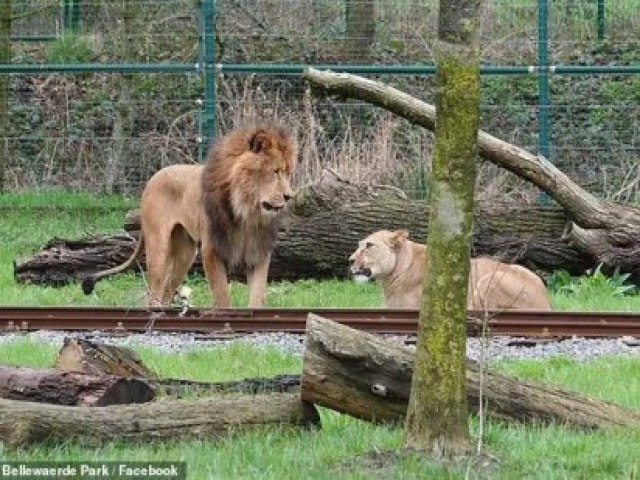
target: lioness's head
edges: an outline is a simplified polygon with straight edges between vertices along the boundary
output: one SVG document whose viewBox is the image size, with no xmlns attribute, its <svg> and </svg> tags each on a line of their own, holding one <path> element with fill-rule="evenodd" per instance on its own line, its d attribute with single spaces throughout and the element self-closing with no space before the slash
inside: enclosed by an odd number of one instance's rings
<svg viewBox="0 0 640 480">
<path fill-rule="evenodd" d="M 356 251 L 350 256 L 351 272 L 354 277 L 357 281 L 366 281 L 388 275 L 393 271 L 396 265 L 397 255 L 401 248 L 404 241 L 408 238 L 409 234 L 406 230 L 391 231 L 381 230 L 370 235 L 360 242 Z"/>
</svg>

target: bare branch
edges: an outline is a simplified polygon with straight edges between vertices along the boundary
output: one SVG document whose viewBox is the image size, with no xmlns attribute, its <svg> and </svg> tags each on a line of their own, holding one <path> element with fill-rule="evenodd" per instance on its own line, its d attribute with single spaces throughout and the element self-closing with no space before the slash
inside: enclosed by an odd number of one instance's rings
<svg viewBox="0 0 640 480">
<path fill-rule="evenodd" d="M 481 130 L 478 136 L 478 147 L 480 156 L 493 163 L 529 181 L 548 193 L 569 212 L 573 215 L 578 223 L 587 228 L 606 227 L 615 223 L 610 206 L 583 190 L 563 173 L 543 157 L 535 155 L 521 148 L 499 139 Z M 359 99 L 388 110 L 399 115 L 415 124 L 431 130 L 435 130 L 436 116 L 435 107 L 390 86 L 351 74 L 337 73 L 309 68 L 304 73 L 303 78 L 316 88 L 330 94 Z"/>
</svg>

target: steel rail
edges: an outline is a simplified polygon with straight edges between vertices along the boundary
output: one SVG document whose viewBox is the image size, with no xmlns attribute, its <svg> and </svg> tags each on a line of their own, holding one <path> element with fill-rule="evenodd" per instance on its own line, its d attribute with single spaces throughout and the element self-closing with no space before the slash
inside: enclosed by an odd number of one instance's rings
<svg viewBox="0 0 640 480">
<path fill-rule="evenodd" d="M 414 310 L 380 309 L 329 309 L 325 308 L 297 309 L 190 309 L 182 316 L 179 309 L 55 307 L 38 308 L 30 307 L 0 307 L 0 332 L 48 330 L 69 331 L 95 331 L 133 333 L 152 331 L 161 332 L 204 333 L 238 333 L 271 332 L 305 333 L 307 315 L 311 312 L 358 329 L 377 333 L 400 334 L 415 334 L 417 330 L 418 311 Z M 492 335 L 535 337 L 616 337 L 627 336 L 640 338 L 640 313 L 508 311 L 496 312 L 469 312 L 468 336 L 478 336 L 483 333 L 483 324 Z"/>
</svg>

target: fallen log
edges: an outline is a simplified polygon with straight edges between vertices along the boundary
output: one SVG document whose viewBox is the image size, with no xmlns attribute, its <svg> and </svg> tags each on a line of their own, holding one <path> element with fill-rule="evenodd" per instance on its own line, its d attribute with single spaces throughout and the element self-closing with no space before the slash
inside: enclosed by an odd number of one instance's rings
<svg viewBox="0 0 640 480">
<path fill-rule="evenodd" d="M 63 286 L 92 273 L 124 263 L 134 250 L 137 239 L 125 233 L 119 233 L 111 235 L 96 235 L 78 239 L 68 239 L 54 238 L 46 243 L 40 253 L 27 260 L 14 260 L 14 277 L 18 283 L 53 286 Z"/>
<path fill-rule="evenodd" d="M 0 398 L 23 401 L 67 405 L 98 406 L 150 402 L 154 397 L 154 390 L 149 383 L 141 379 L 128 379 L 110 375 L 94 375 L 81 373 L 61 372 L 47 369 L 41 370 L 26 368 L 18 368 L 0 367 Z"/>
<path fill-rule="evenodd" d="M 383 186 L 357 185 L 340 178 L 326 170 L 319 182 L 300 189 L 294 198 L 288 223 L 279 234 L 269 273 L 271 280 L 314 278 L 345 278 L 348 274 L 348 258 L 362 238 L 379 229 L 408 229 L 416 241 L 425 242 L 428 231 L 428 204 L 424 201 L 409 199 L 399 190 Z M 563 269 L 576 276 L 597 265 L 594 258 L 565 243 L 561 238 L 567 224 L 567 216 L 562 208 L 553 207 L 477 203 L 473 247 L 473 256 L 487 255 L 499 257 L 510 262 L 519 263 L 540 273 Z M 80 280 L 88 273 L 120 264 L 133 252 L 139 228 L 139 218 L 136 211 L 127 216 L 125 224 L 129 236 L 106 237 L 100 242 L 94 238 L 84 249 L 76 247 L 81 243 L 75 240 L 68 251 L 60 240 L 31 259 L 16 263 L 14 273 L 18 282 L 50 285 Z M 202 272 L 199 256 L 192 270 Z M 242 278 L 235 272 L 235 278 Z"/>
<path fill-rule="evenodd" d="M 249 378 L 237 381 L 219 382 L 206 382 L 186 379 L 160 378 L 146 366 L 133 351 L 125 347 L 110 345 L 81 338 L 65 338 L 63 345 L 57 356 L 55 363 L 55 369 L 60 372 L 79 372 L 94 375 L 113 375 L 131 378 L 135 377 L 151 384 L 155 388 L 158 395 L 164 395 L 180 398 L 196 395 L 227 394 L 244 394 L 251 395 L 280 392 L 298 392 L 300 385 L 300 375 L 282 375 L 271 378 Z"/>
<path fill-rule="evenodd" d="M 61 372 L 79 372 L 96 375 L 113 375 L 123 377 L 141 377 L 147 379 L 156 379 L 157 375 L 144 365 L 136 353 L 129 348 L 111 345 L 80 338 L 65 338 L 63 345 L 56 358 L 55 369 Z"/>
<path fill-rule="evenodd" d="M 97 409 L 31 403 L 0 399 L 0 439 L 7 447 L 18 448 L 44 442 L 53 443 L 76 442 L 89 446 L 98 446 L 112 441 L 135 442 L 166 441 L 173 442 L 184 439 L 211 439 L 261 426 L 278 425 L 300 427 L 320 427 L 320 419 L 314 406 L 301 402 L 299 394 L 284 393 L 280 394 L 208 397 L 194 400 L 178 400 L 158 401 L 144 404 L 111 406 Z"/>
<path fill-rule="evenodd" d="M 632 275 L 637 283 L 640 278 L 640 208 L 630 205 L 618 204 L 597 198 L 584 190 L 545 158 L 503 141 L 483 131 L 478 131 L 478 149 L 480 156 L 500 167 L 504 168 L 544 190 L 564 208 L 570 221 L 562 239 L 588 256 L 594 256 L 596 261 L 610 268 L 617 268 Z M 390 86 L 355 75 L 335 73 L 307 67 L 302 77 L 317 91 L 365 101 L 390 111 L 426 129 L 434 130 L 436 123 L 436 111 L 435 107 Z"/>
<path fill-rule="evenodd" d="M 301 397 L 305 401 L 324 406 L 368 421 L 385 422 L 404 422 L 408 403 L 412 376 L 414 351 L 408 347 L 390 342 L 378 336 L 353 329 L 310 313 L 307 324 L 306 347 L 303 362 Z M 580 428 L 640 427 L 640 413 L 608 402 L 590 398 L 552 386 L 508 377 L 489 371 L 482 374 L 479 365 L 469 361 L 467 371 L 468 406 L 474 413 L 479 411 L 481 389 L 487 414 L 500 420 L 524 422 L 552 422 Z"/>
</svg>

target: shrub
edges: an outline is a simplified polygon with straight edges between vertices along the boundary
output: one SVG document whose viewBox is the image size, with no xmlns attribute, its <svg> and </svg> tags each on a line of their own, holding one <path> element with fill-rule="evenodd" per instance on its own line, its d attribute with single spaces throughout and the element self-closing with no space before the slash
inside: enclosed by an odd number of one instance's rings
<svg viewBox="0 0 640 480">
<path fill-rule="evenodd" d="M 66 33 L 47 46 L 46 57 L 48 63 L 57 64 L 80 63 L 89 63 L 95 60 L 96 54 L 90 42 L 87 37 L 82 36 L 72 33 Z"/>
<path fill-rule="evenodd" d="M 602 264 L 599 264 L 591 274 L 579 277 L 572 277 L 568 272 L 564 271 L 554 272 L 549 282 L 550 289 L 555 292 L 567 295 L 585 296 L 596 295 L 607 295 L 618 297 L 633 293 L 636 288 L 634 285 L 626 283 L 630 275 L 629 273 L 620 273 L 619 268 L 616 268 L 611 276 L 605 275 L 602 271 Z"/>
</svg>

